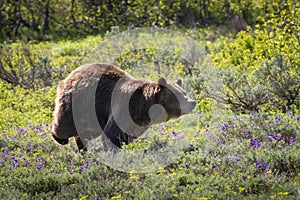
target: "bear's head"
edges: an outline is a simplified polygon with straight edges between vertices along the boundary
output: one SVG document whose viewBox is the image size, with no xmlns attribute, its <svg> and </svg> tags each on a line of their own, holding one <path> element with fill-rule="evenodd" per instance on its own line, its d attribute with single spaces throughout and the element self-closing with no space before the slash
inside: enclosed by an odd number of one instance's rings
<svg viewBox="0 0 300 200">
<path fill-rule="evenodd" d="M 177 118 L 181 116 L 182 115 L 190 113 L 194 108 L 196 104 L 196 101 L 191 99 L 187 97 L 186 92 L 182 87 L 182 81 L 183 80 L 179 79 L 175 81 L 167 81 L 163 78 L 159 78 L 158 83 L 160 87 L 158 104 L 159 103 L 165 110 L 167 115 L 167 119 L 165 120 L 168 120 L 172 118 Z"/>
</svg>

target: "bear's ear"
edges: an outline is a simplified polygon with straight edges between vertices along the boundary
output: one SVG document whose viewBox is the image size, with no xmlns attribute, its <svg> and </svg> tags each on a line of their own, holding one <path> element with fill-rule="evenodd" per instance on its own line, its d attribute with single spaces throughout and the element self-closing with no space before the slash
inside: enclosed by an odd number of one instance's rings
<svg viewBox="0 0 300 200">
<path fill-rule="evenodd" d="M 180 78 L 176 80 L 176 82 L 181 88 L 182 84 L 182 78 L 181 80 Z"/>
<path fill-rule="evenodd" d="M 163 78 L 159 78 L 158 80 L 158 84 L 161 85 L 167 85 L 166 80 Z"/>
</svg>

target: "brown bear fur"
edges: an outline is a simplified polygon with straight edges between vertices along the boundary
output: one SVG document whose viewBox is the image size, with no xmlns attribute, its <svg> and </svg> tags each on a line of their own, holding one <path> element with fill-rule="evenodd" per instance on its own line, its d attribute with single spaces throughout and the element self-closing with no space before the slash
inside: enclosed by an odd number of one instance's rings
<svg viewBox="0 0 300 200">
<path fill-rule="evenodd" d="M 195 106 L 196 102 L 186 97 L 185 91 L 181 87 L 181 81 L 180 79 L 175 82 L 170 81 L 160 78 L 157 83 L 142 79 L 134 79 L 133 77 L 117 67 L 109 64 L 97 64 L 93 63 L 82 66 L 71 72 L 67 78 L 59 84 L 57 91 L 56 105 L 54 113 L 54 119 L 51 125 L 51 132 L 54 139 L 61 144 L 67 144 L 70 137 L 75 137 L 79 149 L 85 149 L 85 141 L 98 136 L 103 133 L 112 144 L 120 148 L 123 143 L 127 144 L 144 133 L 150 124 L 157 123 L 179 117 L 192 111 Z M 98 127 L 91 122 L 92 112 L 89 116 L 89 108 L 85 108 L 87 102 L 94 102 L 91 108 L 95 110 L 96 118 L 98 122 Z M 130 118 L 136 125 L 134 128 L 130 127 L 121 127 L 117 120 L 125 122 Z M 151 115 L 150 108 L 154 105 L 158 105 L 162 106 L 165 113 L 158 111 Z M 81 103 L 75 109 L 79 109 L 79 116 L 73 111 L 72 104 L 75 100 Z M 126 95 L 129 99 L 129 106 L 122 108 L 120 106 Z M 129 111 L 130 117 L 126 116 L 122 117 L 125 108 Z M 85 92 L 95 87 L 93 95 L 89 95 Z M 113 95 L 118 96 L 113 100 Z"/>
</svg>

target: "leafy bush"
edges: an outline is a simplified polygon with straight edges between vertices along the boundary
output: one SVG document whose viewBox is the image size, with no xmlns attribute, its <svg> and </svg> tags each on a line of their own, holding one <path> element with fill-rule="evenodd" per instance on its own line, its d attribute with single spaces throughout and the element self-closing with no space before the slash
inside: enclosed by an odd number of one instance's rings
<svg viewBox="0 0 300 200">
<path fill-rule="evenodd" d="M 236 111 L 257 111 L 261 109 L 270 110 L 278 110 L 285 111 L 296 108 L 299 104 L 300 89 L 298 84 L 300 79 L 299 56 L 297 52 L 299 49 L 299 37 L 295 28 L 299 23 L 298 10 L 293 8 L 294 4 L 291 0 L 281 8 L 277 3 L 278 11 L 275 16 L 272 13 L 262 26 L 257 26 L 258 29 L 253 32 L 240 32 L 235 40 L 228 44 L 220 51 L 212 54 L 214 61 L 212 65 L 219 68 L 215 70 L 215 74 L 220 80 L 223 86 L 217 86 L 213 81 L 206 89 L 209 95 L 213 98 L 229 105 Z"/>
</svg>

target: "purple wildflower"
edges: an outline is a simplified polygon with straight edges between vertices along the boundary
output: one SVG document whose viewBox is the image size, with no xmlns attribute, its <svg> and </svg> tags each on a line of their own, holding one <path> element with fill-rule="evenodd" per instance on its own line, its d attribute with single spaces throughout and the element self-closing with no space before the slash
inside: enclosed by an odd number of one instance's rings
<svg viewBox="0 0 300 200">
<path fill-rule="evenodd" d="M 19 134 L 22 135 L 26 134 L 27 132 L 28 131 L 24 129 L 20 129 Z"/>
<path fill-rule="evenodd" d="M 251 133 L 249 129 L 244 135 L 246 137 L 250 135 Z"/>
<path fill-rule="evenodd" d="M 18 163 L 18 159 L 14 156 L 11 156 L 11 159 L 15 162 L 13 163 Z"/>
<path fill-rule="evenodd" d="M 165 128 L 165 126 L 161 124 L 159 125 L 160 129 L 160 130 L 164 130 Z"/>
<path fill-rule="evenodd" d="M 205 131 L 206 135 L 208 138 L 212 138 L 212 137 L 209 130 L 207 128 Z"/>
<path fill-rule="evenodd" d="M 183 135 L 180 135 L 178 139 L 182 139 L 185 138 L 185 134 L 181 134 Z"/>
<path fill-rule="evenodd" d="M 69 165 L 71 168 L 72 169 L 76 168 L 75 167 L 73 163 L 70 163 Z"/>
<path fill-rule="evenodd" d="M 235 116 L 235 118 L 239 121 L 237 122 L 241 122 L 242 121 L 240 117 L 239 116 Z"/>
<path fill-rule="evenodd" d="M 217 143 L 218 145 L 222 144 L 222 140 L 220 138 Z"/>
<path fill-rule="evenodd" d="M 186 163 L 184 163 L 184 167 L 188 167 L 188 164 Z"/>
<path fill-rule="evenodd" d="M 57 168 L 55 168 L 50 171 L 53 173 L 57 171 Z"/>
<path fill-rule="evenodd" d="M 15 165 L 11 164 L 10 163 L 9 170 L 11 170 L 15 167 L 13 166 Z"/>
<path fill-rule="evenodd" d="M 28 161 L 26 161 L 25 166 L 28 167 L 29 167 L 31 163 Z"/>
<path fill-rule="evenodd" d="M 275 135 L 274 138 L 276 141 L 280 140 L 282 136 L 279 132 L 278 134 Z"/>
<path fill-rule="evenodd" d="M 283 166 L 284 165 L 287 165 L 289 163 L 286 161 L 282 161 Z"/>
<path fill-rule="evenodd" d="M 259 162 L 255 162 L 256 169 L 257 168 L 261 165 L 260 164 Z"/>
<path fill-rule="evenodd" d="M 268 167 L 265 165 L 262 166 L 264 172 L 267 172 L 268 171 Z"/>
<path fill-rule="evenodd" d="M 172 133 L 171 133 L 173 137 L 174 137 L 178 136 L 179 132 L 172 131 Z"/>
<path fill-rule="evenodd" d="M 256 149 L 260 147 L 262 147 L 262 141 L 255 138 L 252 138 L 251 141 L 253 145 L 253 148 Z"/>
<path fill-rule="evenodd" d="M 290 138 L 289 143 L 291 146 L 295 145 L 295 140 L 292 138 Z"/>
<path fill-rule="evenodd" d="M 26 145 L 26 150 L 28 150 L 34 148 L 30 145 L 28 145 L 27 147 Z"/>
<path fill-rule="evenodd" d="M 262 172 L 267 172 L 268 170 L 268 168 L 265 162 L 264 161 L 263 159 L 261 162 L 256 162 L 255 165 L 258 170 L 260 168 L 264 171 Z"/>
<path fill-rule="evenodd" d="M 2 152 L 2 156 L 5 157 L 7 156 L 10 150 L 8 149 L 10 148 L 6 148 L 4 152 Z"/>
<path fill-rule="evenodd" d="M 269 135 L 265 137 L 270 141 L 276 140 L 271 136 L 273 135 Z"/>
<path fill-rule="evenodd" d="M 4 160 L 0 158 L 0 163 L 4 163 Z"/>
<path fill-rule="evenodd" d="M 41 170 L 43 166 L 43 162 L 41 162 L 37 165 L 37 169 L 40 170 Z"/>
<path fill-rule="evenodd" d="M 255 149 L 261 147 L 262 147 L 262 141 L 260 140 L 256 141 L 258 142 L 252 147 Z"/>
<path fill-rule="evenodd" d="M 238 156 L 234 156 L 234 160 L 235 162 L 239 162 L 239 157 Z"/>
<path fill-rule="evenodd" d="M 297 116 L 296 119 L 299 124 L 300 122 L 300 116 Z"/>
<path fill-rule="evenodd" d="M 47 135 L 49 133 L 45 132 L 44 133 L 44 134 L 40 137 L 44 139 Z"/>
<path fill-rule="evenodd" d="M 221 127 L 221 129 L 225 134 L 226 132 L 226 128 L 227 126 L 225 122 Z"/>
</svg>

